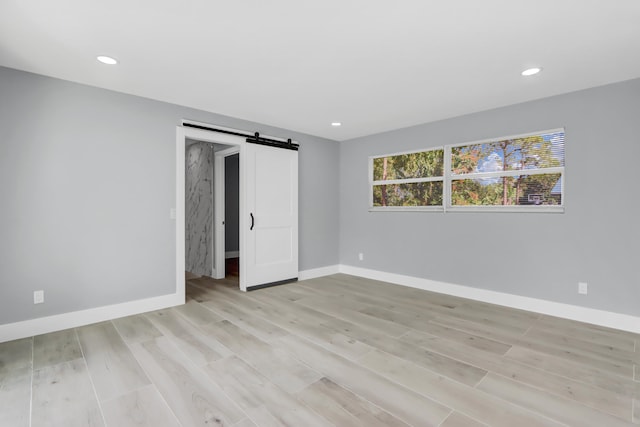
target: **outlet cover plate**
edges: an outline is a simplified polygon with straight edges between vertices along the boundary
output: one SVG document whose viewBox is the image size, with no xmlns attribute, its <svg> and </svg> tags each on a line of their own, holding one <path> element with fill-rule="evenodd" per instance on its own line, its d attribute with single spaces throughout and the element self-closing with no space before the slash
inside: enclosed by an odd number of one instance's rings
<svg viewBox="0 0 640 427">
<path fill-rule="evenodd" d="M 34 295 L 33 296 L 34 300 L 34 304 L 39 304 L 44 303 L 44 291 L 42 290 L 38 290 L 40 291 L 34 291 Z"/>
<path fill-rule="evenodd" d="M 585 282 L 579 282 L 578 285 L 578 293 L 586 295 L 588 292 L 588 284 Z"/>
</svg>

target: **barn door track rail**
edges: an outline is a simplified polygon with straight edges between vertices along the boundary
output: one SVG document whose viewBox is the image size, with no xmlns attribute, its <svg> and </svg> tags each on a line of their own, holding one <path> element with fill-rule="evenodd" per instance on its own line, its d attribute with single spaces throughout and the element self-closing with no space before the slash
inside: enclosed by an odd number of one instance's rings
<svg viewBox="0 0 640 427">
<path fill-rule="evenodd" d="M 291 138 L 284 141 L 263 137 L 257 131 L 253 134 L 234 131 L 223 129 L 185 122 L 183 126 L 199 129 L 211 131 L 238 136 L 247 137 L 246 142 L 291 150 L 298 151 L 299 147 L 299 144 L 293 143 Z"/>
</svg>

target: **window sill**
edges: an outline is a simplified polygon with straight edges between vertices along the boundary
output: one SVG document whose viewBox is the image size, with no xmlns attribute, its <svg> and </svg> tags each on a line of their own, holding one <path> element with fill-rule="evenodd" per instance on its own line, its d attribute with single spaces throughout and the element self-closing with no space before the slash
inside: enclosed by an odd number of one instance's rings
<svg viewBox="0 0 640 427">
<path fill-rule="evenodd" d="M 492 212 L 515 213 L 564 213 L 565 209 L 564 206 L 454 206 L 450 207 L 447 207 L 446 212 Z"/>
<path fill-rule="evenodd" d="M 564 213 L 565 209 L 563 206 L 540 206 L 536 207 L 532 206 L 457 206 L 453 207 L 447 207 L 446 212 L 450 212 L 454 213 L 459 212 L 491 212 L 514 213 Z M 396 206 L 392 207 L 369 207 L 368 212 L 445 212 L 445 209 L 441 206 L 412 207 L 408 206 Z"/>
<path fill-rule="evenodd" d="M 368 212 L 444 212 L 444 208 L 441 206 L 418 206 L 414 207 L 408 206 L 388 206 L 386 207 L 370 207 Z"/>
</svg>

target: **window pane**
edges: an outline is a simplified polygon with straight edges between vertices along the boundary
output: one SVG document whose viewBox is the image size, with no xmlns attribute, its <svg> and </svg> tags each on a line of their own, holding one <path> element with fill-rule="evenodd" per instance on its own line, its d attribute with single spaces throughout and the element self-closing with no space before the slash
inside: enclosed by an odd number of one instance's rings
<svg viewBox="0 0 640 427">
<path fill-rule="evenodd" d="M 434 177 L 443 176 L 443 166 L 444 154 L 442 149 L 427 151 L 373 159 L 374 177 L 374 181 L 417 178 Z"/>
<path fill-rule="evenodd" d="M 564 166 L 564 132 L 554 132 L 550 133 L 497 141 L 480 144 L 475 144 L 457 147 L 452 147 L 452 160 L 451 167 L 453 175 L 487 172 L 496 172 L 510 170 L 525 170 Z"/>
<path fill-rule="evenodd" d="M 377 185 L 373 186 L 373 206 L 442 206 L 443 182 L 440 181 L 402 184 L 384 185 Z"/>
<path fill-rule="evenodd" d="M 512 205 L 562 205 L 561 174 L 540 174 L 538 175 L 523 175 L 512 177 L 503 177 L 479 179 L 464 179 L 452 181 L 451 201 L 453 206 L 476 205 L 487 205 L 491 206 Z"/>
</svg>

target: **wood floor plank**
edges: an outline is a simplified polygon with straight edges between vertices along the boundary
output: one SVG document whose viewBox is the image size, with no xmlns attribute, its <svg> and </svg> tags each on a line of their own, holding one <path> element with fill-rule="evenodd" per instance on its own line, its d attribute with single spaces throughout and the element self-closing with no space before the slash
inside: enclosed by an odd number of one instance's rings
<svg viewBox="0 0 640 427">
<path fill-rule="evenodd" d="M 565 346 L 557 343 L 549 343 L 543 340 L 538 340 L 531 338 L 524 337 L 520 334 L 504 330 L 495 325 L 489 325 L 485 323 L 466 320 L 457 319 L 441 316 L 433 321 L 439 324 L 482 336 L 512 345 L 516 345 L 543 353 L 566 359 L 576 363 L 594 367 L 600 369 L 625 377 L 631 377 L 632 373 L 632 367 L 628 364 L 623 364 L 605 360 L 601 357 L 583 350 Z"/>
<path fill-rule="evenodd" d="M 406 286 L 390 285 L 389 283 L 350 275 L 339 274 L 327 277 L 328 281 L 333 281 L 340 286 L 361 295 L 375 295 L 384 298 L 416 308 L 428 309 L 438 313 L 447 313 L 451 312 L 460 305 L 474 301 L 434 292 L 427 291 Z"/>
<path fill-rule="evenodd" d="M 578 348 L 564 345 L 556 341 L 549 341 L 528 337 L 514 340 L 513 344 L 547 354 L 572 360 L 574 362 L 598 368 L 626 378 L 633 378 L 633 364 L 629 362 L 624 362 L 613 359 L 609 360 L 603 356 L 595 352 L 588 351 L 583 348 Z"/>
<path fill-rule="evenodd" d="M 163 335 L 144 315 L 135 315 L 127 317 L 111 320 L 125 342 L 132 343 L 147 341 Z"/>
<path fill-rule="evenodd" d="M 42 335 L 35 336 L 33 344 L 33 357 L 34 369 L 38 369 L 60 363 L 82 358 L 82 354 L 74 328 Z"/>
<path fill-rule="evenodd" d="M 224 321 L 204 326 L 203 329 L 209 334 L 215 336 L 238 356 L 248 363 L 259 372 L 287 392 L 294 393 L 323 377 L 318 372 L 301 363 L 287 353 L 280 350 L 250 334 L 231 322 L 224 320 Z"/>
<path fill-rule="evenodd" d="M 413 331 L 403 337 L 416 345 L 423 345 L 432 350 L 447 355 L 452 358 L 480 367 L 489 372 L 493 372 L 541 389 L 550 394 L 570 399 L 622 418 L 627 417 L 631 406 L 631 398 L 605 390 L 590 384 L 568 378 L 564 376 L 555 374 L 514 361 L 510 358 L 498 357 L 494 354 L 478 350 L 471 352 L 464 346 L 456 342 L 428 336 L 422 337 L 421 332 Z"/>
<path fill-rule="evenodd" d="M 504 355 L 512 346 L 492 339 L 469 333 L 445 326 L 443 326 L 433 322 L 428 322 L 421 331 L 425 333 L 461 343 L 472 348 L 500 355 Z"/>
<path fill-rule="evenodd" d="M 150 385 L 126 394 L 114 399 L 102 403 L 102 407 L 104 412 L 107 427 L 181 427 L 179 423 L 155 387 Z"/>
<path fill-rule="evenodd" d="M 78 337 L 98 398 L 102 401 L 112 399 L 123 394 L 150 384 L 149 380 L 136 359 L 122 339 L 111 322 L 102 322 L 77 329 Z"/>
<path fill-rule="evenodd" d="M 293 336 L 287 336 L 277 341 L 285 351 L 290 352 L 307 364 L 318 368 L 330 379 L 380 407 L 398 418 L 411 425 L 428 426 L 437 426 L 450 414 L 450 409 L 434 401 L 416 393 L 368 370 L 357 364 L 328 351 L 314 344 Z"/>
<path fill-rule="evenodd" d="M 474 317 L 491 319 L 497 322 L 501 322 L 508 323 L 512 325 L 517 324 L 525 330 L 538 320 L 541 315 L 531 312 L 512 308 L 479 301 L 472 301 L 468 300 L 460 304 L 452 311 L 456 313 L 464 312 Z"/>
<path fill-rule="evenodd" d="M 344 299 L 357 300 L 370 306 L 386 308 L 392 310 L 398 308 L 403 304 L 384 296 L 378 295 L 374 292 L 364 292 L 353 289 L 346 288 L 340 283 L 327 277 L 315 279 L 306 283 L 301 281 L 298 285 L 299 289 L 307 291 L 316 296 L 332 297 L 338 299 Z"/>
<path fill-rule="evenodd" d="M 198 366 L 203 366 L 211 362 L 222 358 L 231 355 L 231 351 L 213 336 L 204 333 L 194 325 L 185 319 L 174 311 L 170 309 L 147 313 L 147 316 L 155 326 Z"/>
<path fill-rule="evenodd" d="M 431 312 L 429 313 L 450 314 L 463 300 L 448 296 L 401 286 L 391 286 L 382 282 L 373 281 L 368 279 L 357 278 L 353 276 L 340 275 L 340 279 L 333 277 L 326 278 L 328 282 L 333 282 L 334 286 L 343 292 L 358 296 L 365 296 L 378 300 L 378 304 L 373 304 L 390 309 L 398 309 L 421 313 Z"/>
<path fill-rule="evenodd" d="M 547 324 L 552 327 L 560 326 L 564 328 L 574 328 L 585 331 L 599 332 L 606 335 L 637 340 L 638 334 L 631 332 L 583 322 L 562 318 L 555 317 L 547 315 L 542 315 L 537 323 L 540 324 Z"/>
<path fill-rule="evenodd" d="M 550 332 L 579 339 L 597 344 L 609 346 L 620 350 L 624 350 L 633 352 L 635 348 L 635 341 L 633 337 L 623 335 L 582 326 L 578 326 L 572 323 L 567 323 L 565 319 L 559 319 L 546 316 L 542 316 L 539 320 L 535 322 L 533 328 L 539 330 Z"/>
<path fill-rule="evenodd" d="M 192 300 L 201 303 L 205 301 L 211 300 L 213 298 L 214 292 L 201 285 L 196 284 L 192 281 L 186 282 L 186 300 L 190 301 Z"/>
<path fill-rule="evenodd" d="M 0 426 L 23 427 L 28 427 L 30 422 L 33 348 L 33 338 L 26 338 L 0 343 Z"/>
<path fill-rule="evenodd" d="M 298 319 L 293 320 L 290 318 L 284 317 L 277 320 L 283 328 L 287 328 L 290 333 L 307 339 L 329 350 L 346 358 L 353 360 L 370 351 L 372 347 L 345 334 L 339 332 L 335 329 L 321 323 L 314 323 Z"/>
<path fill-rule="evenodd" d="M 340 322 L 340 326 L 353 329 L 358 329 L 357 325 L 350 324 L 322 313 L 276 299 L 268 299 L 245 301 L 249 306 L 254 306 L 253 312 L 265 322 L 270 322 L 291 333 L 307 338 L 328 349 L 347 358 L 354 359 L 371 350 L 371 347 L 324 324 L 330 321 Z"/>
<path fill-rule="evenodd" d="M 440 313 L 441 315 L 471 322 L 493 328 L 513 334 L 520 335 L 526 332 L 535 320 L 520 322 L 512 322 L 506 319 L 507 318 L 502 319 L 496 316 L 492 316 L 485 313 L 476 313 L 473 309 L 467 308 L 463 310 L 457 308 L 446 313 Z"/>
<path fill-rule="evenodd" d="M 234 300 L 224 296 L 211 301 L 204 301 L 202 305 L 215 312 L 222 318 L 230 321 L 248 331 L 262 340 L 269 341 L 289 334 L 286 330 L 266 320 L 255 315 L 255 312 L 234 304 Z"/>
<path fill-rule="evenodd" d="M 506 308 L 484 303 L 457 298 L 413 289 L 424 294 L 414 294 L 408 297 L 402 297 L 392 292 L 376 306 L 400 313 L 415 315 L 427 315 L 431 318 L 442 318 L 475 323 L 510 334 L 521 335 L 535 322 L 536 316 L 524 316 L 520 310 L 513 310 L 505 314 L 501 314 L 500 309 L 510 310 Z"/>
<path fill-rule="evenodd" d="M 330 422 L 337 426 L 386 427 L 409 427 L 406 423 L 348 390 L 344 388 L 327 378 L 323 378 L 298 393 L 298 397 L 307 405 Z"/>
<path fill-rule="evenodd" d="M 247 418 L 246 418 L 241 421 L 233 425 L 233 427 L 257 427 L 257 426 L 251 419 Z"/>
<path fill-rule="evenodd" d="M 30 423 L 32 371 L 31 367 L 25 367 L 0 375 L 0 426 L 23 427 L 29 427 Z"/>
<path fill-rule="evenodd" d="M 280 421 L 264 406 L 258 406 L 260 407 L 251 408 L 246 410 L 248 416 L 252 419 L 255 424 L 261 427 L 288 427 Z"/>
<path fill-rule="evenodd" d="M 281 315 L 288 316 L 296 321 L 301 321 L 305 323 L 321 323 L 336 319 L 335 317 L 322 312 L 318 310 L 312 309 L 292 303 L 284 301 L 265 292 L 253 295 L 252 295 L 255 301 L 259 302 L 261 305 L 260 312 L 268 315 L 272 317 L 276 315 Z"/>
<path fill-rule="evenodd" d="M 293 302 L 297 301 L 302 298 L 308 297 L 308 294 L 301 293 L 294 290 L 296 283 L 292 283 L 275 287 L 273 289 L 269 289 L 269 294 L 288 301 Z"/>
<path fill-rule="evenodd" d="M 215 322 L 222 320 L 222 317 L 208 309 L 203 305 L 194 301 L 189 301 L 184 304 L 173 308 L 173 310 L 195 325 L 199 326 Z"/>
<path fill-rule="evenodd" d="M 444 316 L 440 315 L 431 321 L 432 323 L 458 330 L 511 345 L 515 344 L 522 335 L 522 332 L 515 332 L 507 330 L 500 325 L 489 325 L 475 322 L 450 316 Z"/>
<path fill-rule="evenodd" d="M 399 345 L 394 339 L 381 333 L 373 326 L 361 323 L 356 324 L 310 308 L 296 305 L 263 295 L 258 300 L 260 304 L 256 311 L 266 318 L 272 320 L 293 333 L 310 340 L 338 354 L 351 359 L 357 358 L 377 345 L 385 345 L 391 347 Z M 424 363 L 447 365 L 449 361 L 437 355 L 419 354 Z M 484 373 L 474 379 L 474 373 L 463 372 L 463 367 L 453 363 L 450 374 L 461 377 L 471 375 L 470 381 L 477 381 Z"/>
<path fill-rule="evenodd" d="M 442 423 L 440 427 L 487 427 L 488 425 L 477 421 L 469 417 L 458 412 L 454 412 Z"/>
<path fill-rule="evenodd" d="M 590 355 L 590 356 L 600 358 L 606 361 L 614 361 L 622 365 L 627 365 L 631 366 L 636 363 L 640 363 L 640 354 L 633 351 L 619 349 L 609 345 L 590 341 L 586 341 L 572 336 L 568 336 L 554 331 L 546 331 L 533 328 L 523 336 L 527 339 L 537 340 L 545 342 L 545 343 L 568 348 L 574 351 L 581 351 Z"/>
<path fill-rule="evenodd" d="M 434 352 L 426 348 L 416 345 L 405 340 L 404 337 L 414 332 L 409 332 L 399 339 L 390 338 L 381 334 L 374 335 L 370 334 L 363 336 L 357 331 L 345 330 L 345 334 L 350 335 L 374 348 L 384 351 L 438 373 L 456 381 L 472 386 L 478 383 L 482 377 L 486 374 L 486 370 L 459 360 L 455 359 L 443 354 Z"/>
<path fill-rule="evenodd" d="M 396 357 L 379 351 L 374 351 L 363 357 L 359 362 L 364 366 L 414 391 L 441 403 L 454 410 L 465 413 L 475 419 L 496 427 L 511 427 L 520 425 L 533 426 L 553 426 L 558 427 L 560 424 L 508 403 L 489 394 L 479 391 L 472 387 L 453 381 Z"/>
<path fill-rule="evenodd" d="M 153 340 L 131 345 L 131 350 L 143 366 L 156 387 L 180 422 L 184 426 L 190 426 L 231 425 L 244 419 L 246 415 L 233 401 L 229 399 L 220 387 L 208 379 L 206 375 L 166 337 L 160 337 Z"/>
<path fill-rule="evenodd" d="M 25 368 L 32 368 L 33 350 L 33 338 L 25 338 L 23 339 L 0 343 L 0 380 L 2 380 L 3 376 Z"/>
<path fill-rule="evenodd" d="M 75 359 L 70 361 L 50 366 L 34 371 L 33 384 L 32 427 L 48 426 L 83 427 L 105 426 L 103 419 L 84 359 Z"/>
<path fill-rule="evenodd" d="M 326 292 L 325 292 L 320 288 L 318 288 L 317 283 L 318 280 L 324 280 L 321 276 L 320 278 L 301 280 L 287 285 L 286 287 L 290 292 L 294 293 L 303 297 L 314 296 L 327 296 Z"/>
<path fill-rule="evenodd" d="M 421 330 L 430 320 L 434 319 L 434 315 L 430 313 L 423 313 L 400 311 L 373 305 L 368 305 L 358 311 L 369 316 L 386 320 L 392 322 L 404 325 L 412 329 Z"/>
<path fill-rule="evenodd" d="M 416 314 L 399 313 L 376 307 L 371 307 L 361 310 L 361 312 L 374 317 L 382 318 L 405 325 L 413 329 L 436 336 L 438 336 L 458 341 L 472 347 L 502 355 L 511 347 L 511 345 L 478 335 L 472 334 L 432 322 L 433 317 Z"/>
<path fill-rule="evenodd" d="M 640 398 L 640 384 L 629 379 L 623 378 L 617 375 L 587 365 L 577 364 L 571 360 L 550 355 L 517 346 L 513 346 L 504 356 L 526 365 L 547 371 L 551 373 L 569 378 L 574 380 L 593 385 L 604 390 L 627 397 L 631 397 Z"/>
<path fill-rule="evenodd" d="M 296 303 L 335 317 L 357 325 L 373 328 L 379 332 L 392 337 L 397 337 L 403 334 L 409 330 L 407 326 L 380 318 L 368 316 L 355 310 L 355 309 L 363 307 L 362 304 L 351 302 L 351 304 L 333 300 L 334 299 L 319 297 L 307 297 L 296 300 Z"/>
<path fill-rule="evenodd" d="M 564 424 L 575 426 L 605 426 L 610 427 L 629 426 L 632 414 L 628 412 L 626 421 L 621 419 L 580 404 L 574 401 L 545 393 L 538 389 L 490 372 L 480 383 L 477 388 L 505 400 L 520 406 L 539 413 Z"/>
<path fill-rule="evenodd" d="M 252 409 L 264 407 L 279 425 L 304 426 L 316 426 L 320 427 L 327 424 L 326 420 L 319 416 L 295 398 L 278 387 L 267 378 L 238 357 L 232 356 L 207 365 L 205 369 L 213 381 L 222 387 L 229 397 L 233 400 L 246 412 L 251 413 Z"/>
</svg>

